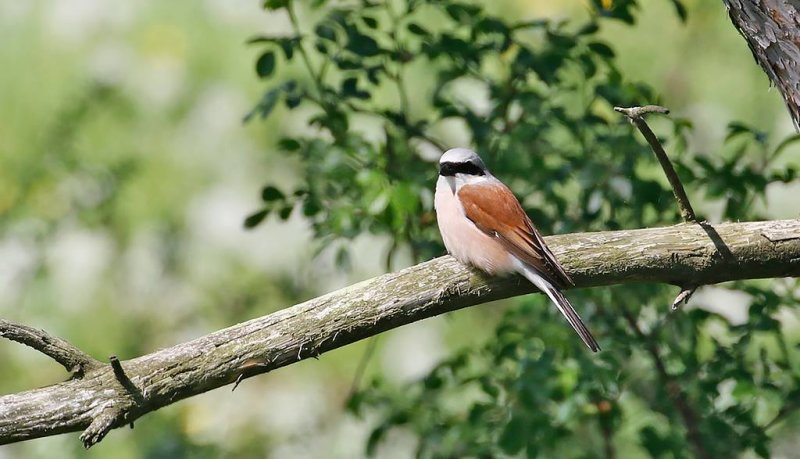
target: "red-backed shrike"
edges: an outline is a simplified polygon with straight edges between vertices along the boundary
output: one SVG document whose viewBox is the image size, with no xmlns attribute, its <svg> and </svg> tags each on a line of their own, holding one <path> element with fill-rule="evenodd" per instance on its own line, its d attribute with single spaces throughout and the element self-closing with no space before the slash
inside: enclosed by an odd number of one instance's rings
<svg viewBox="0 0 800 459">
<path fill-rule="evenodd" d="M 435 206 L 439 229 L 448 252 L 462 263 L 469 264 L 491 275 L 518 273 L 526 278 L 551 299 L 587 346 L 595 352 L 600 349 L 597 342 L 560 289 L 574 284 L 554 256 L 512 192 L 499 180 L 490 173 L 477 153 L 468 149 L 454 148 L 444 153 L 439 162 L 439 174 L 435 196 Z"/>
</svg>

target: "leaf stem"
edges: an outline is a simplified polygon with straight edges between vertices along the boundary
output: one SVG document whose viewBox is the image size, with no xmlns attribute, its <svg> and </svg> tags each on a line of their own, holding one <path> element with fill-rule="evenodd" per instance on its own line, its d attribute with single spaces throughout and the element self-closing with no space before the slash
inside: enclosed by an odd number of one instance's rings
<svg viewBox="0 0 800 459">
<path fill-rule="evenodd" d="M 295 34 L 301 38 L 298 44 L 298 50 L 306 68 L 313 81 L 316 88 L 319 94 L 319 102 L 322 107 L 325 98 L 325 91 L 319 74 L 315 71 L 312 65 L 308 54 L 304 47 L 298 19 L 292 7 L 295 2 L 290 2 L 286 9 Z"/>
</svg>

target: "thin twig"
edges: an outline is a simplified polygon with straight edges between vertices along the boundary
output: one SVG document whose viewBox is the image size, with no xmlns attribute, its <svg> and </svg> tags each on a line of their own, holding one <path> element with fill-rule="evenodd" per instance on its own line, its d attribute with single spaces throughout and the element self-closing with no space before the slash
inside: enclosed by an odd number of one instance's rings
<svg viewBox="0 0 800 459">
<path fill-rule="evenodd" d="M 763 430 L 767 430 L 771 429 L 776 426 L 779 422 L 783 420 L 789 415 L 796 411 L 800 406 L 800 402 L 794 401 L 790 401 L 783 405 L 775 416 L 769 421 L 764 425 Z"/>
<path fill-rule="evenodd" d="M 60 364 L 75 377 L 80 377 L 87 372 L 103 365 L 103 364 L 63 339 L 53 336 L 42 330 L 0 319 L 0 337 L 26 345 L 48 356 Z"/>
<path fill-rule="evenodd" d="M 393 25 L 392 29 L 389 34 L 395 49 L 393 50 L 400 56 L 398 67 L 394 73 L 389 72 L 389 77 L 394 81 L 397 87 L 401 113 L 407 118 L 410 116 L 409 110 L 410 108 L 409 98 L 405 87 L 403 75 L 404 61 L 402 57 L 403 53 L 408 54 L 401 46 L 397 38 L 399 27 L 407 13 L 407 11 L 399 16 L 396 14 L 391 1 L 386 3 L 386 10 Z"/>
<path fill-rule="evenodd" d="M 412 133 L 412 135 L 428 143 L 443 152 L 447 150 L 448 146 L 443 142 L 430 135 L 423 132 L 415 132 L 417 133 Z"/>
<path fill-rule="evenodd" d="M 687 196 L 684 188 L 663 147 L 656 136 L 644 120 L 644 115 L 651 113 L 668 114 L 669 110 L 664 107 L 653 105 L 645 105 L 647 106 L 625 108 L 623 107 L 614 107 L 614 110 L 623 114 L 639 129 L 651 147 L 659 162 L 671 186 L 679 208 L 682 217 L 685 222 L 698 223 L 698 220 Z"/>
<path fill-rule="evenodd" d="M 661 143 L 645 121 L 644 116 L 651 113 L 664 114 L 669 114 L 669 109 L 655 105 L 647 105 L 634 107 L 614 107 L 614 110 L 624 115 L 638 128 L 649 144 L 661 166 L 670 184 L 683 220 L 688 223 L 699 223 L 684 188 Z M 677 296 L 670 307 L 675 311 L 681 303 L 686 304 L 698 286 L 682 286 L 681 292 Z"/>
<path fill-rule="evenodd" d="M 88 449 L 102 440 L 112 429 L 117 422 L 121 413 L 119 409 L 113 406 L 110 406 L 103 409 L 100 414 L 95 417 L 79 438 L 85 448 Z"/>
<path fill-rule="evenodd" d="M 614 433 L 611 424 L 608 420 L 600 420 L 600 429 L 603 437 L 605 454 L 606 459 L 615 459 L 617 455 L 614 445 L 613 438 Z"/>
<path fill-rule="evenodd" d="M 666 115 L 670 113 L 670 110 L 665 107 L 654 105 L 643 105 L 645 106 L 627 107 L 614 107 L 614 110 L 625 115 L 627 117 L 631 119 L 638 119 L 643 118 L 644 115 L 652 113 L 662 114 Z"/>
<path fill-rule="evenodd" d="M 298 43 L 297 47 L 306 68 L 319 94 L 320 100 L 325 100 L 325 92 L 320 77 L 322 73 L 318 74 L 314 69 L 312 65 L 308 54 L 305 49 L 302 40 Z M 297 36 L 302 36 L 300 29 L 299 22 L 290 2 L 290 4 L 286 7 L 293 30 Z"/>
<path fill-rule="evenodd" d="M 675 299 L 672 304 L 672 311 L 677 310 L 681 303 L 686 304 L 688 303 L 688 301 L 695 292 L 698 287 L 684 287 L 680 292 Z"/>
<path fill-rule="evenodd" d="M 138 401 L 143 400 L 142 396 L 139 390 L 125 372 L 119 359 L 114 355 L 108 357 L 115 377 L 122 386 Z"/>
<path fill-rule="evenodd" d="M 430 134 L 424 132 L 413 125 L 410 125 L 399 127 L 403 129 L 409 138 L 416 138 L 426 142 L 443 152 L 447 150 L 448 148 L 447 144 L 442 141 L 437 139 Z M 358 107 L 351 103 L 345 101 L 344 104 L 351 110 L 357 113 L 367 116 L 374 116 L 393 123 L 393 120 L 384 113 L 383 112 L 379 113 L 371 112 Z M 322 103 L 310 98 L 314 102 L 321 106 Z"/>
<path fill-rule="evenodd" d="M 349 398 L 353 396 L 359 388 L 362 379 L 367 367 L 367 365 L 375 351 L 379 337 L 379 335 L 375 335 L 368 340 L 366 349 L 364 351 L 354 374 L 349 393 Z"/>
</svg>

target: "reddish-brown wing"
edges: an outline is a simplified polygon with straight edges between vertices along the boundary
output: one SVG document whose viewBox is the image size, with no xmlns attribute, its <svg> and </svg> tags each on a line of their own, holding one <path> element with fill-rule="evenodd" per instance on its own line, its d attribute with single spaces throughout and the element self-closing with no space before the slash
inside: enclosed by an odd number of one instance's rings
<svg viewBox="0 0 800 459">
<path fill-rule="evenodd" d="M 480 230 L 495 238 L 510 252 L 522 261 L 537 269 L 549 281 L 558 287 L 564 287 L 574 285 L 571 279 L 566 273 L 554 256 L 512 192 L 502 183 L 497 182 L 491 185 L 485 184 L 463 185 L 458 193 L 466 215 Z"/>
</svg>

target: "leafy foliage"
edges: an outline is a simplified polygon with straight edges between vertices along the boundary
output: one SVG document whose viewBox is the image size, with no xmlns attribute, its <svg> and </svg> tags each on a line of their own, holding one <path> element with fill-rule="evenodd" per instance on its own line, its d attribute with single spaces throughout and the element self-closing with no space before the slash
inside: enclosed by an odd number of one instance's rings
<svg viewBox="0 0 800 459">
<path fill-rule="evenodd" d="M 252 228 L 274 211 L 284 220 L 297 208 L 311 222 L 322 247 L 367 233 L 389 235 L 397 247 L 409 247 L 418 261 L 443 253 L 432 208 L 432 190 L 436 175 L 435 154 L 449 146 L 450 131 L 464 132 L 492 169 L 522 197 L 527 212 L 544 232 L 567 232 L 666 225 L 678 221 L 677 208 L 648 148 L 611 108 L 659 102 L 655 90 L 644 84 L 628 81 L 616 67 L 614 49 L 598 37 L 604 21 L 635 22 L 635 1 L 592 1 L 594 15 L 584 23 L 541 20 L 523 22 L 492 15 L 473 3 L 448 0 L 381 2 L 320 3 L 311 16 L 322 18 L 303 31 L 297 13 L 300 3 L 267 1 L 266 8 L 286 10 L 295 29 L 290 37 L 259 37 L 251 41 L 263 49 L 255 70 L 272 84 L 247 118 L 270 116 L 282 100 L 286 110 L 297 110 L 315 131 L 280 139 L 281 150 L 298 159 L 304 174 L 302 187 L 282 191 L 269 184 L 262 192 L 264 206 L 244 222 Z M 403 427 L 419 437 L 419 457 L 505 456 L 610 457 L 618 450 L 660 456 L 724 457 L 748 451 L 768 457 L 771 421 L 787 415 L 800 399 L 800 374 L 793 364 L 798 352 L 775 317 L 782 307 L 798 301 L 797 283 L 787 282 L 780 288 L 761 282 L 741 282 L 731 286 L 750 297 L 749 315 L 741 325 L 699 308 L 670 314 L 667 307 L 676 290 L 652 284 L 570 292 L 607 350 L 590 356 L 542 297 L 521 298 L 503 319 L 490 343 L 458 351 L 419 382 L 397 389 L 378 380 L 352 397 L 349 407 L 356 413 L 379 411 L 382 416 L 365 449 L 373 455 L 389 429 Z M 705 155 L 690 151 L 691 122 L 671 118 L 673 148 L 679 173 L 708 210 L 720 203 L 724 219 L 757 218 L 752 203 L 765 198 L 769 185 L 797 180 L 794 169 L 775 170 L 775 160 L 794 137 L 772 148 L 764 134 L 734 123 L 718 153 Z M 675 11 L 684 20 L 687 10 L 676 0 Z M 291 79 L 271 81 L 276 74 L 292 75 Z M 292 67 L 286 74 L 274 71 L 280 65 Z"/>
</svg>

